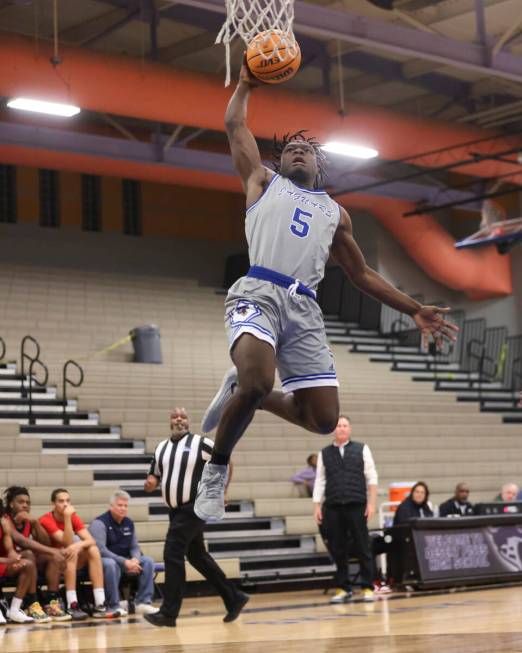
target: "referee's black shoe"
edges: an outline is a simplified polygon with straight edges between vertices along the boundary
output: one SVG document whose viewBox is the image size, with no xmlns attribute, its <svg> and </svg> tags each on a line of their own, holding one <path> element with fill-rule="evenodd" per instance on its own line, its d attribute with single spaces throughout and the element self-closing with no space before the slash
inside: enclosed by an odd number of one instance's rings
<svg viewBox="0 0 522 653">
<path fill-rule="evenodd" d="M 223 619 L 225 623 L 231 622 L 237 619 L 245 605 L 246 605 L 250 598 L 248 594 L 242 592 L 238 592 L 237 600 L 234 604 L 229 610 Z"/>
<path fill-rule="evenodd" d="M 160 611 L 155 613 L 149 614 L 143 614 L 144 618 L 150 623 L 155 626 L 162 627 L 176 627 L 176 618 L 165 615 Z"/>
</svg>

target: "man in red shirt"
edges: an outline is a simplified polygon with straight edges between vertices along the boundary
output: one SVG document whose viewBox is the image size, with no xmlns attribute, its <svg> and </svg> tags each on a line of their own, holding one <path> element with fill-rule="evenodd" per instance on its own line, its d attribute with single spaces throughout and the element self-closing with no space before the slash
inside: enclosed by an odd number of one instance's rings
<svg viewBox="0 0 522 653">
<path fill-rule="evenodd" d="M 58 621 L 70 620 L 71 616 L 65 611 L 60 599 L 59 590 L 60 578 L 65 569 L 65 559 L 64 550 L 52 547 L 49 535 L 35 516 L 31 514 L 31 501 L 28 489 L 22 486 L 11 486 L 5 490 L 4 497 L 5 511 L 11 523 L 12 530 L 11 534 L 16 551 L 34 562 L 38 571 L 45 574 L 47 586 L 46 598 L 44 611 L 37 600 L 36 591 L 36 577 L 26 596 L 27 613 L 40 623 L 51 620 Z"/>
<path fill-rule="evenodd" d="M 36 568 L 34 564 L 31 560 L 23 558 L 20 554 L 16 552 L 11 535 L 12 530 L 10 521 L 3 513 L 3 506 L 0 500 L 0 577 L 17 577 L 16 590 L 7 615 L 10 620 L 20 624 L 35 621 L 22 610 L 22 603 L 29 589 L 36 582 Z M 0 609 L 0 623 L 5 623 L 6 621 Z"/>
<path fill-rule="evenodd" d="M 59 488 L 52 491 L 51 500 L 54 509 L 39 518 L 40 523 L 48 533 L 53 547 L 63 549 L 66 560 L 64 576 L 66 589 L 67 609 L 73 620 L 81 620 L 86 619 L 88 615 L 79 607 L 76 590 L 76 576 L 78 571 L 87 565 L 90 580 L 92 584 L 95 607 L 92 616 L 96 618 L 103 618 L 111 616 L 105 606 L 105 598 L 102 562 L 99 550 L 94 540 L 71 504 L 70 496 L 67 490 L 63 488 Z"/>
</svg>

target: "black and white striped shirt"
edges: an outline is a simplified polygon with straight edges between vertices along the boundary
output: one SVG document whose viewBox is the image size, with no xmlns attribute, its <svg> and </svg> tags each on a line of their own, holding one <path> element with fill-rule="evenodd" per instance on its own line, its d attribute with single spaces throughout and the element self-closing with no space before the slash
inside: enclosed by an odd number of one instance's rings
<svg viewBox="0 0 522 653">
<path fill-rule="evenodd" d="M 163 499 L 169 507 L 173 508 L 194 501 L 196 497 L 197 488 L 205 463 L 210 459 L 214 442 L 210 439 L 190 432 L 178 440 L 168 439 L 163 441 L 156 447 L 149 473 L 157 476 L 160 480 Z"/>
</svg>

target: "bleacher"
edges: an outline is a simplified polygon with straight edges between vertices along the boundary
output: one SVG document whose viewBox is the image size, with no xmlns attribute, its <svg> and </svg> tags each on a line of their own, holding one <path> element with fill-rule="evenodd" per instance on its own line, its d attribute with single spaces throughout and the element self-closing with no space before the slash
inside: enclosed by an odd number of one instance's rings
<svg viewBox="0 0 522 653">
<path fill-rule="evenodd" d="M 0 264 L 0 273 L 6 282 L 0 287 L 1 333 L 6 345 L 6 361 L 0 369 L 0 488 L 18 482 L 30 486 L 36 513 L 46 512 L 51 488 L 67 486 L 79 514 L 88 521 L 106 509 L 108 498 L 114 488 L 123 487 L 133 496 L 130 514 L 136 521 L 144 552 L 161 561 L 168 514 L 158 492 L 146 496 L 141 487 L 156 443 L 168 436 L 169 409 L 178 404 L 187 408 L 193 431 L 198 429 L 202 414 L 229 364 L 223 325 L 223 296 L 190 280 Z M 396 332 L 383 336 L 380 328 L 368 324 L 373 308 L 361 315 L 358 323 L 334 316 L 326 320 L 340 381 L 341 408 L 353 421 L 354 437 L 370 444 L 380 475 L 380 501 L 388 500 L 387 486 L 394 481 L 427 480 L 435 505 L 449 497 L 456 483 L 465 479 L 472 488 L 472 501 L 490 501 L 504 481 L 518 478 L 522 444 L 519 425 L 503 423 L 502 415 L 480 410 L 477 403 L 458 401 L 453 393 L 433 391 L 433 384 L 414 380 L 420 373 L 438 373 L 444 363 L 455 365 L 455 361 L 436 360 L 437 371 L 428 368 L 434 362 L 414 345 L 405 344 Z M 289 477 L 304 466 L 307 455 L 326 445 L 330 440 L 308 433 L 261 411 L 234 452 L 235 469 L 225 521 L 205 527 L 206 545 L 230 577 L 259 584 L 277 581 L 325 578 L 333 569 L 313 520 L 311 499 L 300 498 Z M 37 338 L 50 378 L 43 388 L 35 383 L 33 413 L 30 421 L 26 396 L 22 398 L 19 358 L 20 340 L 27 333 Z M 131 344 L 106 352 L 101 351 L 125 336 L 132 327 L 151 322 L 160 326 L 164 365 L 132 364 Z M 78 389 L 70 389 L 64 412 L 60 386 L 63 363 L 71 357 L 83 366 L 86 380 Z M 399 364 L 415 362 L 428 367 L 396 373 Z M 377 365 L 370 359 L 381 354 L 394 356 L 389 365 Z"/>
</svg>

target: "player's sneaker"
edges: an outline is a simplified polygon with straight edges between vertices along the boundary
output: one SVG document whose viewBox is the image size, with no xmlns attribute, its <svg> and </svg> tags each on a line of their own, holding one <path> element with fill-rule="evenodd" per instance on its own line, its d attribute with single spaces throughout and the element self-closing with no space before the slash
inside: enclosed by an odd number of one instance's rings
<svg viewBox="0 0 522 653">
<path fill-rule="evenodd" d="M 51 621 L 51 617 L 48 616 L 38 601 L 36 601 L 27 607 L 27 615 L 33 618 L 36 623 L 46 623 Z"/>
<path fill-rule="evenodd" d="M 224 497 L 224 493 L 227 476 L 227 465 L 219 465 L 208 462 L 205 466 L 200 480 L 198 486 L 197 495 L 194 506 L 194 512 L 202 521 L 220 521 L 224 516 L 225 512 Z"/>
<path fill-rule="evenodd" d="M 67 610 L 72 620 L 77 621 L 81 621 L 87 619 L 89 615 L 84 611 L 80 607 L 77 601 L 71 603 Z"/>
<path fill-rule="evenodd" d="M 44 608 L 47 615 L 54 621 L 67 621 L 72 619 L 72 617 L 64 608 L 62 602 L 58 599 L 52 599 Z"/>
<path fill-rule="evenodd" d="M 152 605 L 153 604 L 142 603 L 138 603 L 135 607 L 135 613 L 138 614 L 142 615 L 151 614 L 155 614 L 159 612 L 159 608 Z"/>
<path fill-rule="evenodd" d="M 337 589 L 334 595 L 330 600 L 330 604 L 342 604 L 347 602 L 351 600 L 352 596 L 352 591 L 348 591 L 341 589 Z"/>
<path fill-rule="evenodd" d="M 92 611 L 92 617 L 96 619 L 115 619 L 123 617 L 128 616 L 128 611 L 120 606 L 118 605 L 114 607 L 108 607 L 106 603 L 94 607 Z"/>
<path fill-rule="evenodd" d="M 108 608 L 105 603 L 101 605 L 95 606 L 92 612 L 92 617 L 98 619 L 102 619 L 106 618 L 110 619 L 117 618 L 123 616 L 119 607 L 119 606 L 113 609 Z"/>
<path fill-rule="evenodd" d="M 233 365 L 225 374 L 221 386 L 208 407 L 203 417 L 201 428 L 203 433 L 208 433 L 218 425 L 224 406 L 232 395 L 237 385 L 237 369 Z"/>
<path fill-rule="evenodd" d="M 375 600 L 374 592 L 372 589 L 368 588 L 364 588 L 362 591 L 362 597 L 363 601 L 367 602 L 371 602 Z"/>
<path fill-rule="evenodd" d="M 7 616 L 10 621 L 17 623 L 27 623 L 32 622 L 35 620 L 26 614 L 23 610 L 10 608 Z"/>
<path fill-rule="evenodd" d="M 0 608 L 0 624 L 6 624 L 7 622 L 5 618 L 2 610 Z"/>
</svg>

